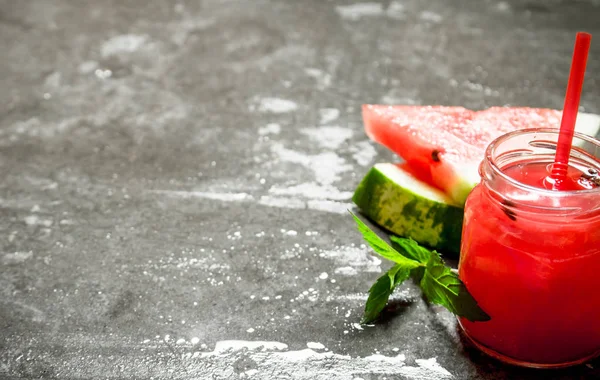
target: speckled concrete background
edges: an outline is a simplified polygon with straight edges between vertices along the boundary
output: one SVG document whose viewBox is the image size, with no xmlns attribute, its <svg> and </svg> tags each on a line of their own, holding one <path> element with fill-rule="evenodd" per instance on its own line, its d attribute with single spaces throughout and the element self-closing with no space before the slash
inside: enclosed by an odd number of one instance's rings
<svg viewBox="0 0 600 380">
<path fill-rule="evenodd" d="M 231 0 L 147 1 L 0 0 L 0 378 L 114 379 L 137 378 L 172 379 L 547 379 L 600 378 L 600 362 L 552 373 L 512 369 L 485 358 L 460 340 L 453 317 L 441 308 L 428 308 L 410 283 L 398 290 L 389 317 L 373 328 L 357 326 L 369 285 L 388 264 L 369 255 L 346 212 L 353 188 L 372 163 L 393 160 L 393 155 L 368 141 L 361 128 L 361 103 L 447 104 L 478 108 L 505 104 L 561 108 L 575 32 L 585 30 L 600 35 L 600 1 L 418 1 Z M 584 111 L 599 113 L 600 42 L 593 41 L 582 104 Z"/>
</svg>

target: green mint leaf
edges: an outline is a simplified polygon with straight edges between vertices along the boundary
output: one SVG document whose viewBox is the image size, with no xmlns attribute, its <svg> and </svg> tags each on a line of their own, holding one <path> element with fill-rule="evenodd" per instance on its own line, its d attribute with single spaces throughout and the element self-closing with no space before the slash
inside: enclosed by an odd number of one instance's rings
<svg viewBox="0 0 600 380">
<path fill-rule="evenodd" d="M 457 273 L 445 265 L 437 252 L 420 246 L 417 242 L 409 238 L 402 238 L 391 235 L 392 247 L 376 234 L 354 214 L 350 212 L 357 223 L 358 229 L 374 251 L 383 257 L 396 263 L 394 267 L 376 281 L 370 289 L 362 322 L 368 323 L 376 319 L 385 307 L 396 286 L 410 277 L 419 285 L 428 301 L 443 306 L 454 314 L 465 318 L 471 321 L 487 321 L 492 318 L 481 309 L 464 284 L 459 278 Z"/>
<path fill-rule="evenodd" d="M 426 265 L 429 260 L 432 253 L 430 250 L 421 246 L 411 238 L 402 238 L 391 234 L 390 238 L 393 248 L 404 256 L 419 262 L 424 265 Z M 425 270 L 425 266 L 419 266 L 419 267 L 412 269 L 410 275 L 415 283 L 419 284 L 424 274 Z"/>
<path fill-rule="evenodd" d="M 469 292 L 464 284 L 459 278 L 449 267 L 445 266 L 437 252 L 433 251 L 428 262 L 420 283 L 420 286 L 424 294 L 429 301 L 443 306 L 456 315 L 463 317 L 471 321 L 487 321 L 492 318 L 482 310 Z"/>
<path fill-rule="evenodd" d="M 421 281 L 424 275 L 426 268 L 423 266 L 419 266 L 421 267 L 414 268 L 411 270 L 410 275 L 413 280 L 416 284 L 420 284 Z"/>
<path fill-rule="evenodd" d="M 358 229 L 361 233 L 366 241 L 377 254 L 410 270 L 411 269 L 423 265 L 416 261 L 406 257 L 399 253 L 382 239 L 357 217 L 354 213 L 350 212 L 357 224 Z"/>
<path fill-rule="evenodd" d="M 365 306 L 364 314 L 361 323 L 365 324 L 374 321 L 385 307 L 396 286 L 400 284 L 408 278 L 410 274 L 410 270 L 398 264 L 393 267 L 386 273 L 377 280 L 369 290 L 369 296 Z"/>
<path fill-rule="evenodd" d="M 420 246 L 417 242 L 410 238 L 403 238 L 392 235 L 390 239 L 392 242 L 392 247 L 394 248 L 404 256 L 419 262 L 425 265 L 429 260 L 431 255 L 431 251 L 425 248 Z"/>
</svg>

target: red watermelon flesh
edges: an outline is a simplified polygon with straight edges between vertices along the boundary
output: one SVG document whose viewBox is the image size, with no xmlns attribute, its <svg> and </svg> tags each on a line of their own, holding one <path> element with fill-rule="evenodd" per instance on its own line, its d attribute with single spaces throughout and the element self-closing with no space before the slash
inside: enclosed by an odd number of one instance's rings
<svg viewBox="0 0 600 380">
<path fill-rule="evenodd" d="M 366 133 L 373 140 L 387 147 L 404 159 L 411 172 L 418 178 L 444 191 L 458 204 L 464 204 L 467 195 L 479 180 L 478 167 L 490 142 L 504 133 L 524 128 L 559 128 L 561 112 L 556 110 L 523 107 L 517 108 L 495 107 L 482 111 L 474 111 L 461 107 L 431 106 L 406 106 L 364 105 L 362 110 Z"/>
<path fill-rule="evenodd" d="M 395 165 L 402 170 L 412 175 L 419 180 L 428 184 L 434 187 L 433 180 L 430 173 L 429 169 L 426 165 L 422 165 L 420 162 L 414 163 L 410 165 L 406 162 L 402 162 Z"/>
</svg>

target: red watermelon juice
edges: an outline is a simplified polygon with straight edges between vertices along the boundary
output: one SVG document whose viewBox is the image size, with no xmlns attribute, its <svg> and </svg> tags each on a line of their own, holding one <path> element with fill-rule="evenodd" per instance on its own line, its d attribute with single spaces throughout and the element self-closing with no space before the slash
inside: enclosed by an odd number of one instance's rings
<svg viewBox="0 0 600 380">
<path fill-rule="evenodd" d="M 535 367 L 561 367 L 580 363 L 600 354 L 600 190 L 598 173 L 600 169 L 600 141 L 576 132 L 567 176 L 556 191 L 548 179 L 556 150 L 558 131 L 549 129 L 513 131 L 493 141 L 488 148 L 480 169 L 481 181 L 469 195 L 466 202 L 459 268 L 460 277 L 479 304 L 492 318 L 486 322 L 470 322 L 464 319 L 458 320 L 464 332 L 483 351 L 497 358 L 514 364 Z"/>
</svg>

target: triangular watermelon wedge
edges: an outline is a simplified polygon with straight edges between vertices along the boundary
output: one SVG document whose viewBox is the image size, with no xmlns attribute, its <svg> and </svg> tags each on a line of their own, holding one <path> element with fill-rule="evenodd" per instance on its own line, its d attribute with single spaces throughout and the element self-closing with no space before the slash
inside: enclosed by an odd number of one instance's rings
<svg viewBox="0 0 600 380">
<path fill-rule="evenodd" d="M 489 143 L 502 134 L 519 129 L 536 128 L 558 128 L 560 124 L 561 111 L 548 109 L 520 107 L 494 107 L 481 111 L 474 111 L 461 107 L 431 106 L 412 106 L 364 105 L 362 111 L 366 134 L 373 140 L 387 147 L 404 159 L 412 174 L 421 180 L 443 191 L 459 205 L 464 204 L 467 196 L 480 179 L 478 169 Z M 594 136 L 600 128 L 600 117 L 596 115 L 579 113 L 576 130 L 588 135 Z"/>
</svg>

